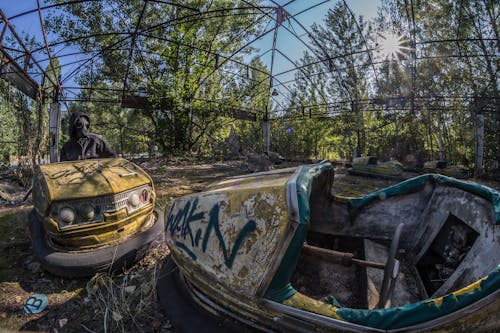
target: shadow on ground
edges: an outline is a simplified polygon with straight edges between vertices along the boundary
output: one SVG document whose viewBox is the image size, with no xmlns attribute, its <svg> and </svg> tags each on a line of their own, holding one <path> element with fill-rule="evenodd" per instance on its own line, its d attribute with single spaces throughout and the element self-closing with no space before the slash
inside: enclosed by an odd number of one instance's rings
<svg viewBox="0 0 500 333">
<path fill-rule="evenodd" d="M 160 266 L 169 252 L 164 242 L 158 240 L 141 261 L 126 271 L 112 274 L 102 274 L 86 279 L 64 279 L 44 272 L 32 253 L 27 223 L 27 215 L 31 208 L 23 203 L 21 207 L 0 207 L 0 290 L 0 331 L 4 328 L 14 331 L 23 330 L 53 332 L 154 332 L 167 333 L 175 330 L 161 311 L 156 295 L 156 281 Z M 138 164 L 150 174 L 154 180 L 158 197 L 157 206 L 164 210 L 174 198 L 191 193 L 202 191 L 204 187 L 214 182 L 230 176 L 240 175 L 249 172 L 242 161 L 235 161 L 215 163 L 197 163 L 159 160 L 145 160 Z M 336 196 L 357 197 L 390 185 L 396 181 L 349 175 L 345 170 L 335 170 L 334 191 Z M 47 308 L 39 314 L 24 315 L 23 304 L 34 293 L 47 294 L 49 301 Z M 284 163 L 281 167 L 294 166 Z"/>
</svg>

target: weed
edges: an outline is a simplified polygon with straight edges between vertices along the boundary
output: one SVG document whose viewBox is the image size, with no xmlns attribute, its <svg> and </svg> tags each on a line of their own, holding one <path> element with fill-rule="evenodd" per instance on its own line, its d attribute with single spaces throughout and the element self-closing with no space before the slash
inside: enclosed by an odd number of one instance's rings
<svg viewBox="0 0 500 333">
<path fill-rule="evenodd" d="M 89 299 L 94 305 L 96 315 L 102 323 L 102 329 L 103 333 L 114 332 L 152 332 L 152 322 L 158 321 L 158 317 L 162 316 L 158 308 L 156 290 L 156 282 L 162 260 L 169 252 L 164 243 L 150 250 L 144 258 L 125 274 L 115 275 L 105 273 L 96 275 L 89 280 L 86 287 Z"/>
</svg>

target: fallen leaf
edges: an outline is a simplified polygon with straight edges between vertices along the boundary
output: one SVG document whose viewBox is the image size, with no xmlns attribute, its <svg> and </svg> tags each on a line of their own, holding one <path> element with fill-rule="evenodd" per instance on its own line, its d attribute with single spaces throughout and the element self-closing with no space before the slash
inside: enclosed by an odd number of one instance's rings
<svg viewBox="0 0 500 333">
<path fill-rule="evenodd" d="M 136 290 L 136 286 L 135 285 L 131 285 L 124 288 L 124 289 L 126 293 L 132 293 Z"/>
<path fill-rule="evenodd" d="M 113 311 L 112 316 L 112 317 L 115 321 L 119 321 L 123 318 L 121 314 L 118 312 Z"/>
<path fill-rule="evenodd" d="M 63 319 L 59 319 L 58 322 L 60 328 L 61 328 L 67 324 L 68 320 L 67 318 L 61 318 Z"/>
<path fill-rule="evenodd" d="M 23 297 L 19 295 L 16 295 L 14 298 L 16 303 L 21 303 L 23 301 Z"/>
<path fill-rule="evenodd" d="M 157 319 L 156 319 L 152 321 L 151 326 L 154 329 L 158 329 L 161 325 L 161 321 Z"/>
</svg>

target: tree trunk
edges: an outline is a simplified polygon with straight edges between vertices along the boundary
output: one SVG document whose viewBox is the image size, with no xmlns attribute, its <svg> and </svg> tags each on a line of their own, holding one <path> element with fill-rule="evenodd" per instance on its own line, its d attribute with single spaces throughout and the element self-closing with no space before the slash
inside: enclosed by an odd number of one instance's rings
<svg viewBox="0 0 500 333">
<path fill-rule="evenodd" d="M 427 110 L 428 114 L 426 125 L 428 133 L 429 142 L 430 150 L 430 155 L 429 157 L 432 161 L 434 158 L 434 154 L 433 150 L 434 148 L 432 134 L 432 120 L 430 110 Z"/>
<path fill-rule="evenodd" d="M 123 158 L 124 154 L 124 127 L 121 123 L 120 126 L 120 145 L 121 155 Z"/>
<path fill-rule="evenodd" d="M 266 111 L 265 118 L 262 124 L 263 128 L 264 147 L 263 151 L 269 153 L 270 145 L 270 126 L 269 115 L 266 107 Z"/>
<path fill-rule="evenodd" d="M 49 125 L 50 145 L 50 163 L 54 163 L 58 162 L 59 158 L 59 152 L 58 143 L 60 124 L 61 124 L 60 117 L 60 106 L 57 101 L 53 101 L 50 105 Z"/>
<path fill-rule="evenodd" d="M 476 117 L 477 123 L 477 128 L 476 126 L 477 131 L 476 134 L 477 138 L 476 149 L 475 177 L 480 177 L 483 173 L 483 168 L 484 146 L 484 115 L 480 113 L 478 113 Z"/>
<path fill-rule="evenodd" d="M 43 105 L 40 100 L 36 100 L 37 121 L 37 125 L 35 131 L 35 139 L 34 143 L 32 147 L 32 151 L 31 155 L 32 161 L 31 167 L 33 172 L 34 172 L 34 167 L 37 163 L 37 157 L 39 150 L 40 144 L 42 139 L 43 131 Z"/>
</svg>

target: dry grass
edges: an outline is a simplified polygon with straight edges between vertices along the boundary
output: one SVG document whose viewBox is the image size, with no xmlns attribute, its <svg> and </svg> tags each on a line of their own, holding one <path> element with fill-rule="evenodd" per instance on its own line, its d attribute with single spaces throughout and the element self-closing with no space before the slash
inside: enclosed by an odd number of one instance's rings
<svg viewBox="0 0 500 333">
<path fill-rule="evenodd" d="M 156 283 L 163 259 L 170 253 L 164 243 L 159 243 L 148 252 L 145 257 L 132 268 L 124 274 L 117 275 L 107 274 L 97 274 L 88 281 L 86 288 L 89 301 L 92 302 L 96 315 L 96 321 L 102 323 L 102 327 L 98 331 L 106 333 L 115 332 L 170 332 L 171 325 L 165 318 L 158 307 L 156 289 Z M 93 331 L 87 327 L 81 327 L 89 331 Z"/>
<path fill-rule="evenodd" d="M 42 271 L 33 265 L 37 263 L 32 254 L 26 225 L 28 208 L 0 208 L 0 249 L 3 255 L 0 265 L 0 333 L 3 328 L 62 333 L 83 332 L 96 333 L 127 332 L 168 333 L 174 330 L 160 308 L 156 293 L 156 283 L 161 265 L 169 252 L 165 243 L 160 240 L 153 244 L 142 260 L 125 272 L 111 274 L 107 273 L 94 276 L 90 281 L 86 279 L 75 280 L 58 278 Z M 236 162 L 215 164 L 177 163 L 160 160 L 152 162 L 147 160 L 143 165 L 155 180 L 158 196 L 157 205 L 163 209 L 176 197 L 201 190 L 204 186 L 224 177 L 244 173 L 242 163 Z M 357 177 L 336 171 L 334 186 L 335 195 L 356 196 L 390 185 L 391 181 L 383 181 L 371 178 Z M 44 293 L 49 295 L 49 305 L 43 313 L 36 315 L 25 315 L 22 310 L 23 301 L 33 293 Z M 61 326 L 61 320 L 67 320 L 66 324 Z M 493 187 L 500 189 L 497 182 Z"/>
</svg>

